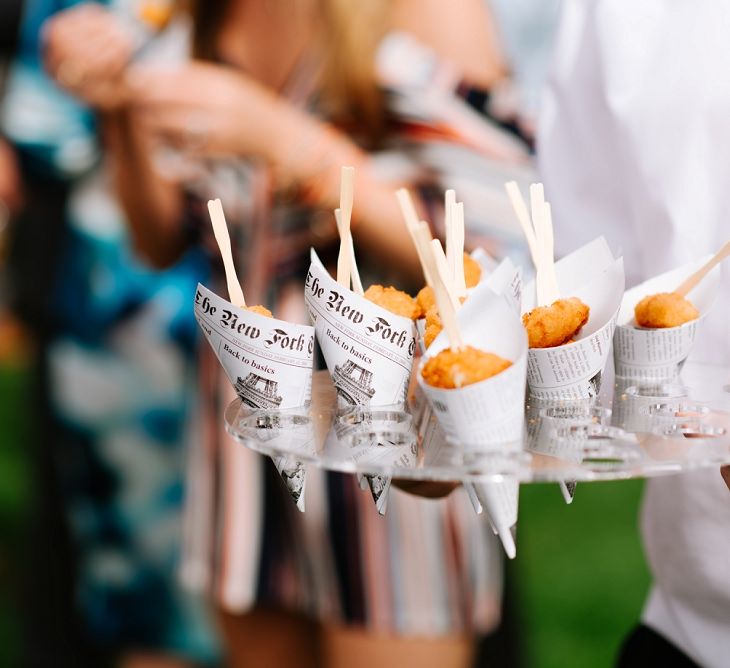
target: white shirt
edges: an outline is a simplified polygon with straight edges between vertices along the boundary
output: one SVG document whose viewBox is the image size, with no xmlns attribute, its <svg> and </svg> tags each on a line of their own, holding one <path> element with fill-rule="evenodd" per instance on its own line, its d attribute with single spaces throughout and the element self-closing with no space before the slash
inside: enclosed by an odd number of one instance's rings
<svg viewBox="0 0 730 668">
<path fill-rule="evenodd" d="M 602 233 L 625 259 L 628 286 L 717 250 L 730 236 L 730 50 L 730 3 L 717 0 L 674 2 L 664 0 L 566 0 L 550 80 L 543 103 L 538 139 L 538 159 L 556 228 L 556 244 L 566 252 Z M 715 468 L 694 473 L 652 480 L 646 485 L 641 524 L 646 553 L 655 582 L 642 618 L 703 666 L 730 666 L 730 496 Z M 696 341 L 692 359 L 730 364 L 730 266 L 723 267 L 721 295 Z"/>
</svg>

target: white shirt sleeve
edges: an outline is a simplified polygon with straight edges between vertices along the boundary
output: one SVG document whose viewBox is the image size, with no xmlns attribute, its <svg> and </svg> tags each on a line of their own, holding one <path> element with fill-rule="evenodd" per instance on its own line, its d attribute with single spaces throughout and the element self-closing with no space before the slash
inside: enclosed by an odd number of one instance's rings
<svg viewBox="0 0 730 668">
<path fill-rule="evenodd" d="M 544 96 L 538 135 L 538 162 L 553 209 L 558 250 L 565 252 L 603 233 L 615 251 L 624 254 L 628 286 L 716 250 L 730 238 L 729 195 L 730 176 L 730 86 L 728 82 L 730 3 L 704 0 L 689 3 L 658 0 L 566 0 L 550 80 Z M 726 666 L 730 652 L 730 498 L 716 469 L 651 481 L 647 486 L 642 515 L 642 530 L 648 560 L 655 582 L 643 619 L 704 666 Z M 691 359 L 727 364 L 730 360 L 730 266 L 723 266 L 721 297 L 704 323 Z"/>
</svg>

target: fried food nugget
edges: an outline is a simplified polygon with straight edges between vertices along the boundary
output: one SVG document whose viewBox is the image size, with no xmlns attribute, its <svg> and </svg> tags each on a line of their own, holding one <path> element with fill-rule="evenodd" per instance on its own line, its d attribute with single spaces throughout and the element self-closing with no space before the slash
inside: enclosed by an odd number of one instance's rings
<svg viewBox="0 0 730 668">
<path fill-rule="evenodd" d="M 466 287 L 469 288 L 475 287 L 481 279 L 482 269 L 478 262 L 472 258 L 469 254 L 464 253 L 464 274 Z"/>
<path fill-rule="evenodd" d="M 426 327 L 424 331 L 424 344 L 427 349 L 438 336 L 442 332 L 442 327 L 438 325 L 432 325 Z"/>
<path fill-rule="evenodd" d="M 571 341 L 588 320 L 590 311 L 589 307 L 576 297 L 556 301 L 550 306 L 537 307 L 523 316 L 523 324 L 527 331 L 530 348 L 545 348 L 559 346 Z"/>
<path fill-rule="evenodd" d="M 427 313 L 425 319 L 425 323 L 426 327 L 434 325 L 440 327 L 442 326 L 442 323 L 438 309 L 435 304 Z"/>
<path fill-rule="evenodd" d="M 272 312 L 265 307 L 261 305 L 253 305 L 244 309 L 246 310 L 264 316 L 264 317 L 273 318 Z"/>
<path fill-rule="evenodd" d="M 696 319 L 700 316 L 698 309 L 689 301 L 677 293 L 660 293 L 648 296 L 641 300 L 635 307 L 635 318 L 638 326 L 646 328 L 659 328 L 676 327 Z"/>
<path fill-rule="evenodd" d="M 419 317 L 425 317 L 432 308 L 436 306 L 434 290 L 429 286 L 425 286 L 417 293 L 416 300 L 420 310 Z"/>
<path fill-rule="evenodd" d="M 372 302 L 377 304 L 391 312 L 397 315 L 403 316 L 414 320 L 420 318 L 420 309 L 415 299 L 406 293 L 391 286 L 385 287 L 376 284 L 369 287 L 364 293 L 364 297 Z"/>
<path fill-rule="evenodd" d="M 482 273 L 482 269 L 478 262 L 472 258 L 469 254 L 464 253 L 464 269 L 465 283 L 467 288 L 475 287 L 479 283 Z M 417 294 L 416 299 L 420 309 L 420 313 L 419 317 L 426 317 L 427 313 L 436 305 L 435 296 L 432 288 L 428 286 L 424 286 Z"/>
<path fill-rule="evenodd" d="M 425 363 L 422 372 L 422 376 L 425 382 L 434 387 L 449 389 L 460 388 L 486 379 L 498 374 L 511 366 L 512 362 L 492 353 L 482 351 L 470 346 L 466 346 L 457 350 L 449 348 L 441 351 Z"/>
<path fill-rule="evenodd" d="M 436 306 L 434 306 L 427 312 L 425 320 L 424 343 L 425 347 L 428 348 L 442 330 L 442 322 Z"/>
</svg>

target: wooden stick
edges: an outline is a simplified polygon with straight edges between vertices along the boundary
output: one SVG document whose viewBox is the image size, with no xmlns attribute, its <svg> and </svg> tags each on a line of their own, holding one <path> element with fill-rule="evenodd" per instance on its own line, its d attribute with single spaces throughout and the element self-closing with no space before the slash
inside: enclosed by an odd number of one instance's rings
<svg viewBox="0 0 730 668">
<path fill-rule="evenodd" d="M 457 311 L 461 305 L 460 301 L 456 295 L 454 282 L 449 269 L 446 256 L 439 240 L 437 239 L 431 239 L 431 246 L 438 270 L 440 279 L 444 285 L 454 310 Z"/>
<path fill-rule="evenodd" d="M 464 271 L 464 255 L 465 229 L 464 206 L 463 202 L 459 202 L 455 208 L 454 237 L 455 235 L 455 264 L 454 283 L 455 293 L 458 298 L 465 297 L 467 293 Z"/>
<path fill-rule="evenodd" d="M 433 288 L 435 279 L 430 273 L 427 255 L 429 255 L 432 238 L 430 227 L 425 221 L 420 221 L 413 230 L 414 236 L 414 240 L 419 258 L 421 262 L 424 275 L 427 285 Z"/>
<path fill-rule="evenodd" d="M 445 245 L 446 262 L 452 279 L 455 278 L 456 261 L 454 256 L 455 246 L 454 234 L 455 232 L 455 209 L 456 201 L 455 192 L 452 188 L 445 191 L 445 216 L 444 223 Z"/>
<path fill-rule="evenodd" d="M 554 238 L 549 204 L 544 200 L 544 189 L 542 183 L 531 184 L 530 191 L 531 207 L 539 258 L 536 268 L 536 284 L 537 306 L 545 306 L 552 304 L 559 296 L 554 267 Z"/>
<path fill-rule="evenodd" d="M 364 292 L 357 265 L 355 255 L 353 238 L 350 230 L 345 231 L 340 209 L 336 209 L 334 213 L 336 219 L 338 231 L 342 241 L 343 235 L 347 234 L 347 248 L 349 255 L 349 261 L 351 272 L 351 276 L 352 288 L 355 293 L 362 296 Z"/>
<path fill-rule="evenodd" d="M 537 249 L 537 260 L 535 264 L 536 276 L 535 274 L 536 296 L 537 306 L 543 306 L 548 305 L 546 294 L 545 283 L 546 275 L 544 269 L 547 260 L 546 253 L 546 228 L 544 214 L 544 200 L 543 191 L 540 184 L 531 184 L 530 189 L 530 208 Z"/>
<path fill-rule="evenodd" d="M 396 197 L 402 213 L 410 232 L 414 228 L 418 227 L 419 223 L 419 219 L 414 205 L 408 189 L 401 188 L 396 191 Z"/>
<path fill-rule="evenodd" d="M 341 170 L 340 205 L 342 224 L 342 231 L 340 231 L 340 246 L 337 265 L 337 282 L 348 289 L 350 288 L 350 277 L 351 269 L 348 237 L 350 233 L 350 227 L 354 195 L 354 167 L 343 167 Z"/>
<path fill-rule="evenodd" d="M 425 272 L 425 261 L 422 255 L 422 251 L 418 236 L 418 231 L 421 226 L 425 226 L 430 240 L 430 229 L 427 223 L 419 220 L 409 192 L 405 188 L 401 188 L 395 193 L 408 230 L 417 252 L 421 266 L 424 271 L 425 282 L 429 287 L 433 287 L 430 276 Z"/>
<path fill-rule="evenodd" d="M 560 298 L 560 291 L 555 270 L 554 249 L 554 231 L 551 214 L 551 205 L 547 202 L 543 202 L 543 212 L 545 231 L 545 237 L 543 250 L 544 256 L 544 263 L 543 267 L 545 290 L 545 297 L 547 304 L 551 304 Z"/>
<path fill-rule="evenodd" d="M 354 167 L 348 166 L 342 166 L 341 171 L 340 205 L 343 221 L 349 231 L 350 228 L 354 197 L 354 177 L 355 171 Z"/>
<path fill-rule="evenodd" d="M 230 300 L 233 304 L 242 308 L 246 308 L 246 304 L 241 286 L 237 276 L 235 267 L 232 256 L 230 237 L 222 206 L 221 199 L 208 200 L 208 209 L 217 243 L 223 260 L 226 277 L 227 286 Z"/>
<path fill-rule="evenodd" d="M 440 279 L 440 275 L 432 249 L 429 230 L 419 225 L 418 234 L 419 242 L 424 260 L 424 272 L 431 275 L 437 307 L 452 348 L 459 349 L 464 345 L 457 323 L 456 314 L 444 284 Z"/>
<path fill-rule="evenodd" d="M 678 294 L 685 298 L 707 275 L 712 269 L 725 259 L 730 256 L 730 241 L 725 243 L 719 251 L 706 263 L 698 270 L 685 280 L 675 291 Z"/>
<path fill-rule="evenodd" d="M 527 208 L 526 204 L 517 184 L 514 180 L 505 184 L 505 188 L 528 244 L 529 249 L 533 260 L 533 264 L 537 267 L 540 260 L 538 252 L 536 236 Z"/>
</svg>

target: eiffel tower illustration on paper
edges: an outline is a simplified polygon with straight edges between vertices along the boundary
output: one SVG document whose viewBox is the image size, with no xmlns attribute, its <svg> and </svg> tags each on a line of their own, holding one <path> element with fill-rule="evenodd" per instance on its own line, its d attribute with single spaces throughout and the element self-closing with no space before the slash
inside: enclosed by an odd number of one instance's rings
<svg viewBox="0 0 730 668">
<path fill-rule="evenodd" d="M 334 385 L 340 397 L 349 404 L 356 405 L 368 405 L 370 401 L 376 390 L 371 386 L 372 378 L 372 372 L 368 371 L 351 360 L 347 360 L 344 365 L 336 365 L 334 373 L 332 375 Z"/>
<path fill-rule="evenodd" d="M 249 373 L 245 379 L 238 377 L 235 387 L 236 392 L 244 404 L 254 408 L 273 409 L 277 409 L 282 401 L 282 397 L 277 395 L 278 383 L 253 373 Z"/>
</svg>

